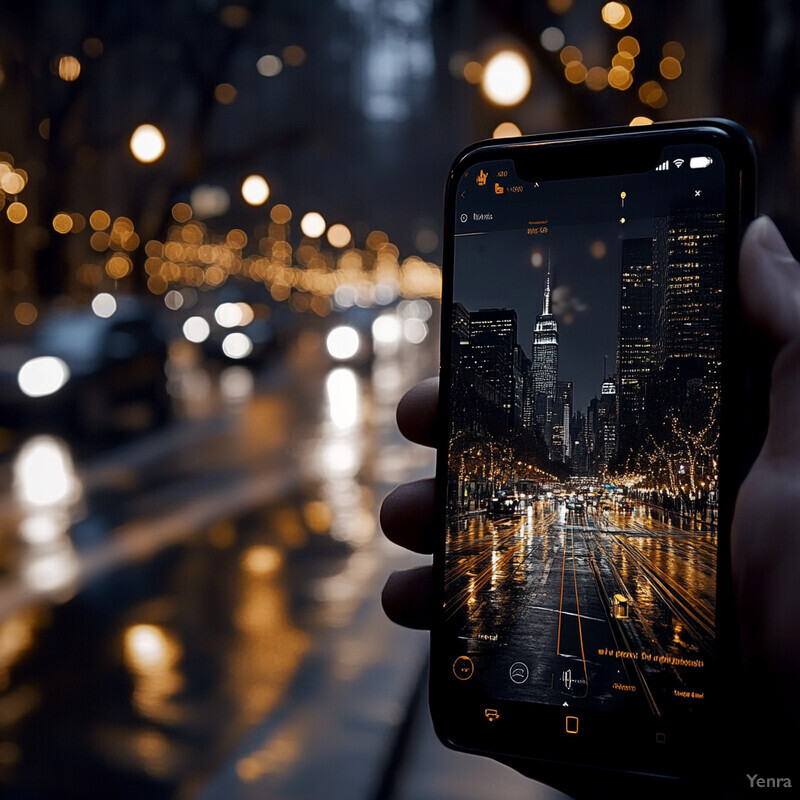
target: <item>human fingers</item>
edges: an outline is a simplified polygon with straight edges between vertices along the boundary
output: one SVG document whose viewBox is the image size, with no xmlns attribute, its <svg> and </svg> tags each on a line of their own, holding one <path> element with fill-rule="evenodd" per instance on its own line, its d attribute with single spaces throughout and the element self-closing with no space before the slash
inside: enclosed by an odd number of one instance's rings
<svg viewBox="0 0 800 800">
<path fill-rule="evenodd" d="M 405 437 L 416 443 L 428 446 L 434 446 L 436 441 L 435 431 L 439 382 L 438 378 L 430 378 L 420 382 L 406 393 L 398 404 L 397 415 L 398 427 Z"/>
<path fill-rule="evenodd" d="M 800 268 L 774 224 L 765 217 L 752 223 L 743 239 L 740 272 L 742 303 L 752 327 L 776 348 L 764 356 L 771 361 L 775 354 L 771 375 L 769 425 L 762 449 L 738 493 L 731 534 L 733 584 L 737 601 L 742 655 L 751 681 L 766 691 L 797 699 L 800 688 L 800 630 L 796 622 L 796 609 L 800 603 L 800 539 L 797 526 L 800 513 L 800 427 L 796 424 L 800 411 Z M 793 700 L 792 707 L 785 717 L 796 720 L 800 714 L 800 704 Z"/>
<path fill-rule="evenodd" d="M 380 524 L 387 538 L 399 545 L 413 551 L 421 553 L 431 553 L 433 549 L 433 541 L 434 529 L 433 525 L 435 482 L 433 478 L 416 481 L 398 486 L 383 501 L 380 512 Z"/>
<path fill-rule="evenodd" d="M 755 220 L 749 225 L 742 242 L 739 274 L 742 305 L 749 322 L 754 329 L 778 346 L 800 336 L 800 266 L 793 256 L 777 228 L 770 218 L 763 216 Z"/>
<path fill-rule="evenodd" d="M 405 627 L 420 629 L 430 629 L 432 614 L 432 567 L 428 565 L 392 573 L 387 580 L 382 595 L 382 602 L 385 613 L 394 622 Z"/>
<path fill-rule="evenodd" d="M 800 629 L 797 622 L 797 609 L 800 605 L 800 537 L 798 530 L 800 515 L 800 434 L 797 424 L 800 403 L 800 338 L 782 347 L 774 364 L 771 383 L 769 428 L 763 448 L 738 493 L 731 533 L 731 560 L 733 584 L 737 606 L 740 648 L 745 672 L 745 685 L 759 686 L 759 697 L 782 697 L 779 706 L 751 700 L 745 728 L 779 732 L 777 743 L 771 735 L 763 740 L 766 752 L 780 753 L 780 748 L 772 746 L 800 737 Z M 786 767 L 779 759 L 778 767 Z"/>
</svg>

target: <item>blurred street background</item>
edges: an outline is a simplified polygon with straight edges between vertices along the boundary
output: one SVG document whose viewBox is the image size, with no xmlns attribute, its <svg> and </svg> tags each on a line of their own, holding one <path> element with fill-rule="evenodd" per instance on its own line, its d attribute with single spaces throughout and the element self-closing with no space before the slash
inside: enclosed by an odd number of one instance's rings
<svg viewBox="0 0 800 800">
<path fill-rule="evenodd" d="M 432 474 L 433 455 L 401 440 L 393 410 L 405 389 L 437 371 L 442 193 L 449 165 L 462 146 L 496 136 L 705 116 L 726 116 L 748 127 L 760 148 L 760 210 L 776 219 L 795 251 L 800 251 L 799 6 L 794 2 L 535 0 L 240 0 L 168 0 L 113 3 L 94 0 L 0 2 L 0 798 L 61 798 L 408 800 L 552 797 L 553 793 L 492 762 L 449 752 L 435 740 L 425 710 L 426 635 L 389 624 L 380 610 L 379 591 L 390 570 L 425 562 L 382 540 L 376 518 L 380 501 L 396 483 Z"/>
</svg>

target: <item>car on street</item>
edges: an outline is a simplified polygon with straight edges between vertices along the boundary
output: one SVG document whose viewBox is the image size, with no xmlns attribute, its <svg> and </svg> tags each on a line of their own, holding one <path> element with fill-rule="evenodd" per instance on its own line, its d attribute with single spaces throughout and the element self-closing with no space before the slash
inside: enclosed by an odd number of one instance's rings
<svg viewBox="0 0 800 800">
<path fill-rule="evenodd" d="M 166 389 L 167 342 L 160 334 L 156 313 L 148 304 L 135 298 L 118 298 L 114 312 L 108 316 L 99 316 L 90 308 L 74 308 L 54 311 L 38 323 L 31 339 L 26 343 L 0 345 L 0 425 L 15 432 L 57 432 L 69 438 L 96 438 L 119 431 L 145 429 L 163 424 L 171 418 L 171 401 Z"/>
</svg>

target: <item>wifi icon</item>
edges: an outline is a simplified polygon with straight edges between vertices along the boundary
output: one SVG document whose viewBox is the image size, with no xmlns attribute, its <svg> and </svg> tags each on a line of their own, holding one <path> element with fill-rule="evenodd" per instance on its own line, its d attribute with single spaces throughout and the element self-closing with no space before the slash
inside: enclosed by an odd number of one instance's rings
<svg viewBox="0 0 800 800">
<path fill-rule="evenodd" d="M 673 165 L 674 163 L 675 167 L 679 169 L 685 162 L 685 160 L 680 158 L 673 160 Z"/>
</svg>

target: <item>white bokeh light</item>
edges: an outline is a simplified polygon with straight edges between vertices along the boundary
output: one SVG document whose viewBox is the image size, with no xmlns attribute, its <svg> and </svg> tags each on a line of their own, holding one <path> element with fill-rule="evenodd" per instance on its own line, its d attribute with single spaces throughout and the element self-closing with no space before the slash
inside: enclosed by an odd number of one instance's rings
<svg viewBox="0 0 800 800">
<path fill-rule="evenodd" d="M 107 318 L 113 316 L 117 309 L 117 303 L 115 299 L 111 294 L 103 292 L 96 295 L 93 299 L 91 305 L 93 311 L 98 317 Z"/>
<path fill-rule="evenodd" d="M 143 124 L 136 128 L 131 137 L 130 142 L 130 149 L 136 159 L 143 163 L 152 163 L 159 159 L 165 151 L 166 147 L 166 141 L 161 131 L 155 126 L 151 124 Z"/>
<path fill-rule="evenodd" d="M 241 332 L 234 332 L 229 334 L 223 339 L 222 346 L 223 353 L 228 357 L 234 359 L 241 359 L 245 358 L 251 354 L 253 350 L 253 343 L 249 336 Z"/>
<path fill-rule="evenodd" d="M 346 360 L 351 358 L 356 355 L 360 347 L 360 338 L 358 333 L 352 326 L 339 326 L 330 331 L 326 340 L 326 346 L 329 353 L 332 357 L 338 360 Z"/>
<path fill-rule="evenodd" d="M 319 238 L 325 233 L 326 227 L 326 222 L 323 216 L 317 212 L 308 212 L 302 217 L 300 225 L 302 233 L 309 238 Z"/>
<path fill-rule="evenodd" d="M 13 466 L 15 498 L 27 509 L 36 508 L 62 507 L 74 503 L 80 498 L 82 490 L 69 449 L 62 441 L 48 436 L 37 436 L 25 443 L 16 458 Z"/>
<path fill-rule="evenodd" d="M 62 359 L 52 356 L 41 356 L 29 360 L 23 364 L 18 373 L 17 378 L 19 387 L 26 396 L 34 398 L 47 396 L 56 392 L 66 384 L 70 376 L 70 371 L 67 365 Z"/>
<path fill-rule="evenodd" d="M 241 192 L 244 199 L 248 204 L 255 206 L 263 205 L 268 199 L 270 192 L 269 186 L 265 178 L 260 175 L 253 174 L 248 176 L 243 182 L 241 188 Z"/>
<path fill-rule="evenodd" d="M 242 323 L 243 313 L 239 304 L 231 302 L 226 302 L 219 305 L 214 312 L 216 322 L 223 328 L 234 328 Z"/>
<path fill-rule="evenodd" d="M 203 317 L 197 316 L 192 316 L 185 321 L 183 327 L 183 333 L 185 338 L 189 341 L 195 343 L 201 343 L 208 339 L 210 332 L 210 325 Z"/>
<path fill-rule="evenodd" d="M 375 319 L 372 326 L 372 334 L 376 342 L 387 344 L 395 343 L 399 341 L 402 335 L 402 326 L 396 314 L 383 314 Z"/>
<path fill-rule="evenodd" d="M 356 376 L 352 370 L 345 368 L 337 368 L 330 372 L 326 380 L 326 390 L 331 420 L 335 427 L 341 430 L 352 428 L 358 420 L 358 384 Z"/>
<path fill-rule="evenodd" d="M 519 52 L 511 50 L 502 50 L 490 58 L 484 68 L 481 85 L 484 93 L 491 102 L 503 106 L 512 106 L 521 102 L 530 90 L 532 81 L 530 68 L 527 61 Z"/>
</svg>

